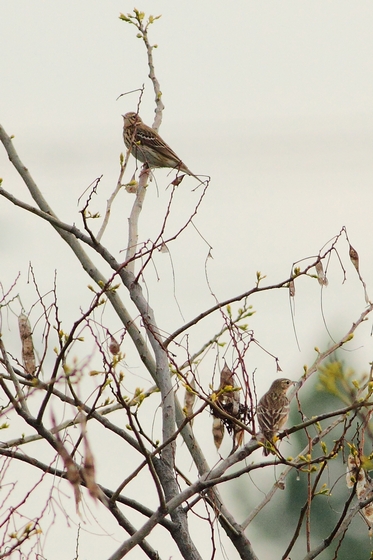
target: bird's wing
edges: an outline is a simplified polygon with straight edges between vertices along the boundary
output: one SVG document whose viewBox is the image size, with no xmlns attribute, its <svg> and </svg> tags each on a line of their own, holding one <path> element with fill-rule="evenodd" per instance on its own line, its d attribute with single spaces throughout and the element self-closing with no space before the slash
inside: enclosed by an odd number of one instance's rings
<svg viewBox="0 0 373 560">
<path fill-rule="evenodd" d="M 176 154 L 161 137 L 157 134 L 151 128 L 143 126 L 141 129 L 137 128 L 135 138 L 136 136 L 136 142 L 154 149 L 166 157 L 174 159 L 181 162 L 180 158 Z"/>
<path fill-rule="evenodd" d="M 262 432 L 276 432 L 283 426 L 286 421 L 289 411 L 289 403 L 287 399 L 273 400 L 267 397 L 267 399 L 260 401 L 258 405 L 258 418 Z"/>
</svg>

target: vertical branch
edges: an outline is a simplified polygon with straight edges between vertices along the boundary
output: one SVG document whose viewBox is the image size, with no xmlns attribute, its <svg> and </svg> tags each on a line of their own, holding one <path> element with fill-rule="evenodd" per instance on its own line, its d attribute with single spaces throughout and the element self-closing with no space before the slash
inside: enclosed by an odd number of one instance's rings
<svg viewBox="0 0 373 560">
<path fill-rule="evenodd" d="M 156 18 L 150 16 L 146 24 L 143 23 L 144 13 L 134 9 L 135 16 L 126 17 L 122 13 L 121 18 L 134 24 L 139 31 L 146 47 L 149 70 L 149 77 L 152 81 L 155 94 L 156 111 L 156 115 L 153 127 L 157 131 L 161 123 L 162 113 L 164 106 L 161 97 L 160 85 L 155 73 L 153 57 L 152 53 L 154 46 L 150 45 L 148 37 L 148 27 Z M 126 261 L 129 262 L 127 269 L 134 273 L 135 262 L 133 258 L 136 252 L 138 241 L 138 222 L 146 194 L 146 188 L 150 173 L 150 169 L 148 169 L 144 166 L 140 175 L 138 187 L 136 193 L 136 198 L 132 208 L 129 220 L 129 225 L 128 246 L 126 256 Z"/>
<path fill-rule="evenodd" d="M 163 442 L 167 441 L 171 439 L 175 430 L 175 407 L 174 396 L 170 374 L 167 354 L 163 347 L 162 342 L 161 335 L 156 324 L 153 310 L 149 305 L 142 292 L 141 286 L 136 282 L 131 274 L 127 274 L 125 270 L 121 270 L 120 275 L 130 291 L 131 298 L 140 312 L 155 356 L 156 366 L 155 380 L 160 390 L 162 399 L 162 413 L 163 421 L 162 425 L 163 435 Z M 174 464 L 174 450 L 175 442 L 171 442 L 162 452 L 162 458 L 166 458 L 167 463 L 172 467 Z"/>
<path fill-rule="evenodd" d="M 161 335 L 156 325 L 153 311 L 144 297 L 138 282 L 132 282 L 128 287 L 132 298 L 140 311 L 156 360 L 156 381 L 162 396 L 162 433 L 163 442 L 170 440 L 173 441 L 162 450 L 162 456 L 169 468 L 174 469 L 175 445 L 172 436 L 175 430 L 175 404 L 169 368 L 167 353 L 163 346 Z M 161 115 L 164 107 L 161 97 L 160 85 L 155 75 L 153 56 L 152 52 L 154 47 L 149 43 L 148 34 L 148 28 L 157 18 L 150 16 L 146 24 L 143 23 L 145 13 L 134 8 L 134 16 L 125 16 L 121 14 L 120 18 L 136 26 L 145 44 L 149 69 L 149 77 L 152 81 L 155 94 L 156 112 L 156 117 L 153 129 L 158 130 L 161 120 Z M 126 258 L 127 262 L 135 255 L 138 239 L 138 222 L 146 192 L 146 185 L 151 171 L 144 166 L 140 175 L 139 183 L 129 221 L 129 240 Z M 130 273 L 134 273 L 134 260 L 132 259 L 127 268 Z M 167 500 L 178 488 L 174 486 L 169 494 L 165 488 Z"/>
<path fill-rule="evenodd" d="M 104 233 L 109 222 L 111 211 L 112 206 L 117 195 L 122 187 L 122 181 L 130 154 L 130 150 L 127 151 L 126 155 L 124 160 L 123 157 L 123 153 L 120 154 L 120 172 L 118 177 L 117 184 L 114 190 L 107 201 L 107 204 L 104 218 L 101 226 L 96 236 L 96 241 L 101 242 Z"/>
<path fill-rule="evenodd" d="M 161 122 L 161 116 L 164 106 L 161 98 L 162 94 L 160 89 L 160 85 L 155 74 L 152 50 L 158 46 L 156 45 L 150 45 L 148 38 L 148 27 L 162 16 L 154 16 L 150 15 L 145 25 L 143 22 L 145 15 L 144 13 L 134 8 L 134 16 L 130 13 L 126 15 L 122 13 L 120 14 L 119 19 L 135 26 L 139 30 L 138 38 L 142 38 L 146 47 L 149 70 L 149 77 L 152 81 L 155 94 L 156 111 L 156 117 L 153 129 L 157 130 Z"/>
<path fill-rule="evenodd" d="M 126 260 L 128 263 L 127 270 L 134 274 L 135 261 L 134 257 L 138 246 L 138 224 L 139 218 L 145 198 L 148 178 L 150 173 L 150 169 L 143 169 L 140 175 L 136 196 L 130 215 L 128 222 L 129 227 L 128 244 L 126 255 Z"/>
<path fill-rule="evenodd" d="M 155 111 L 156 115 L 153 126 L 153 128 L 157 131 L 161 123 L 162 117 L 162 112 L 164 108 L 164 105 L 161 98 L 162 94 L 158 80 L 155 74 L 152 50 L 153 52 L 154 46 L 150 45 L 148 38 L 147 30 L 149 25 L 153 21 L 149 20 L 143 32 L 143 39 L 146 46 L 148 60 L 149 72 L 149 77 L 153 83 L 153 87 L 155 95 L 155 99 L 156 109 Z"/>
</svg>

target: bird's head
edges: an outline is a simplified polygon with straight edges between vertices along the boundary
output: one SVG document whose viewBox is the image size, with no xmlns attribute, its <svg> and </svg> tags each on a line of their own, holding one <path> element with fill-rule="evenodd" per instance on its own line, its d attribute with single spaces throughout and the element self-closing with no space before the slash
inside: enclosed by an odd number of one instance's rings
<svg viewBox="0 0 373 560">
<path fill-rule="evenodd" d="M 125 127 L 132 126 L 135 124 L 141 123 L 143 121 L 142 120 L 138 114 L 138 113 L 133 112 L 129 112 L 123 115 L 122 114 L 124 121 L 124 125 Z"/>
<path fill-rule="evenodd" d="M 284 378 L 280 378 L 275 380 L 272 384 L 269 391 L 281 394 L 285 394 L 290 387 L 295 384 L 295 382 L 290 380 L 291 379 Z"/>
</svg>

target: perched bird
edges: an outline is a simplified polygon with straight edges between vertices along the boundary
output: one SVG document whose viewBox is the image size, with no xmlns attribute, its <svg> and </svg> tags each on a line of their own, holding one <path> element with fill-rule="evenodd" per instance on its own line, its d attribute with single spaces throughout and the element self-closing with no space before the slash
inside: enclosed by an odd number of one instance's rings
<svg viewBox="0 0 373 560">
<path fill-rule="evenodd" d="M 289 412 L 289 401 L 286 395 L 286 393 L 290 386 L 294 384 L 291 380 L 284 378 L 279 378 L 274 381 L 268 391 L 263 395 L 258 404 L 257 409 L 257 416 L 260 429 L 266 440 L 272 444 L 274 437 L 281 429 L 285 424 L 288 418 Z M 266 457 L 270 452 L 267 447 L 264 447 L 263 453 Z"/>
<path fill-rule="evenodd" d="M 163 140 L 155 130 L 145 125 L 139 115 L 133 112 L 129 112 L 122 116 L 124 120 L 123 136 L 125 145 L 136 159 L 145 164 L 150 168 L 168 167 L 173 168 L 192 176 L 199 180 L 199 178 L 191 172 L 175 153 Z"/>
</svg>

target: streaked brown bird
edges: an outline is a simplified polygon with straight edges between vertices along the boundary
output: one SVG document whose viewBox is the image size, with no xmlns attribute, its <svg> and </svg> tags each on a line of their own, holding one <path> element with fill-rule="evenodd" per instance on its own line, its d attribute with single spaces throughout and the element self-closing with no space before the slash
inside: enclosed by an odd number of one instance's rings
<svg viewBox="0 0 373 560">
<path fill-rule="evenodd" d="M 123 136 L 125 145 L 136 159 L 145 164 L 150 168 L 157 168 L 166 167 L 175 169 L 194 177 L 200 181 L 198 177 L 191 172 L 188 168 L 170 147 L 164 141 L 155 130 L 149 127 L 145 124 L 137 113 L 129 112 L 122 116 L 124 120 Z"/>
<path fill-rule="evenodd" d="M 285 424 L 288 418 L 290 406 L 286 393 L 289 388 L 294 382 L 286 378 L 279 378 L 274 381 L 268 391 L 263 395 L 258 404 L 257 409 L 257 416 L 260 429 L 264 437 L 270 444 L 274 444 L 274 437 L 281 429 Z M 263 453 L 266 457 L 271 452 L 267 447 L 263 447 Z"/>
</svg>

